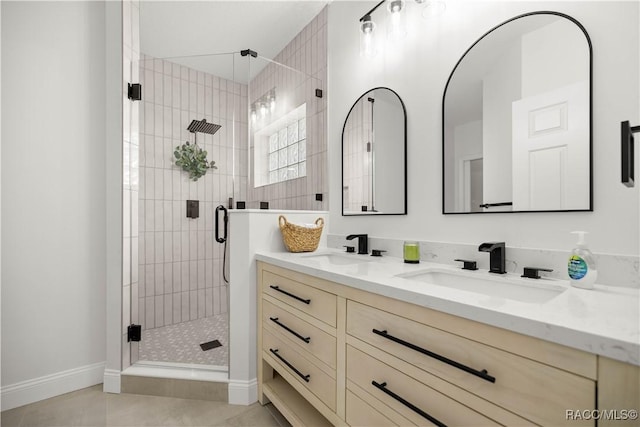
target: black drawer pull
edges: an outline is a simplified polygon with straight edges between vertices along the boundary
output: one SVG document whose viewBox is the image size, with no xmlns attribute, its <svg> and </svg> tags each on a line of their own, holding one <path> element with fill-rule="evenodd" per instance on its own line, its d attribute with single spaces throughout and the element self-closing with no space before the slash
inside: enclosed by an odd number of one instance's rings
<svg viewBox="0 0 640 427">
<path fill-rule="evenodd" d="M 304 337 L 288 327 L 279 321 L 277 317 L 276 318 L 270 317 L 270 320 L 292 334 L 306 343 L 310 343 L 310 337 Z"/>
<path fill-rule="evenodd" d="M 279 288 L 279 286 L 275 285 L 270 285 L 270 289 L 271 288 L 288 296 L 302 302 L 306 304 L 310 304 L 311 300 L 309 299 L 304 299 L 288 292 Z"/>
<path fill-rule="evenodd" d="M 291 369 L 300 377 L 306 382 L 310 382 L 310 374 L 304 375 L 291 364 L 280 355 L 278 353 L 278 349 L 270 349 L 271 354 L 272 353 L 279 359 L 287 366 Z"/>
<path fill-rule="evenodd" d="M 422 410 L 387 388 L 386 389 L 387 384 L 386 382 L 380 383 L 375 382 L 377 381 L 372 381 L 372 385 L 379 389 L 399 402 L 406 406 L 410 409 L 428 420 L 432 423 L 439 427 L 447 427 L 446 425 Z"/>
<path fill-rule="evenodd" d="M 386 330 L 380 331 L 373 328 L 372 332 L 385 338 L 395 342 L 445 363 L 490 382 L 495 384 L 496 378 L 488 374 L 488 370 L 484 369 L 480 371 L 457 362 L 408 342 L 388 334 Z"/>
</svg>

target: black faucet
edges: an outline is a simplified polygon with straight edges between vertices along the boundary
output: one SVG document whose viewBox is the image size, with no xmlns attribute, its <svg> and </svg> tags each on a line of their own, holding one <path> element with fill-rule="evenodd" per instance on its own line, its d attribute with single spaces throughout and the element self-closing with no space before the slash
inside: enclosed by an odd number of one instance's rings
<svg viewBox="0 0 640 427">
<path fill-rule="evenodd" d="M 366 234 L 351 234 L 353 235 L 349 235 L 345 238 L 348 240 L 351 240 L 355 238 L 358 238 L 358 254 L 368 254 L 368 235 Z"/>
<path fill-rule="evenodd" d="M 506 274 L 505 265 L 505 242 L 487 242 L 481 244 L 478 249 L 479 251 L 484 252 L 490 252 L 490 267 L 489 272 L 499 274 Z"/>
</svg>

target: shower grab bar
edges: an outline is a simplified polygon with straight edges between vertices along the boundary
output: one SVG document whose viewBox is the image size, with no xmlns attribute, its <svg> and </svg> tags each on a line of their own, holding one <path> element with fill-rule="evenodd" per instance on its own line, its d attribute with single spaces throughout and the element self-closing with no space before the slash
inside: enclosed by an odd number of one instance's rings
<svg viewBox="0 0 640 427">
<path fill-rule="evenodd" d="M 416 406 L 392 391 L 386 388 L 387 384 L 386 382 L 380 383 L 375 382 L 377 381 L 372 381 L 372 385 L 379 389 L 416 413 L 430 421 L 432 423 L 439 427 L 447 427 L 446 425 Z"/>
<path fill-rule="evenodd" d="M 270 289 L 271 288 L 290 297 L 302 302 L 306 304 L 310 304 L 311 300 L 309 299 L 304 299 L 293 294 L 287 291 L 280 289 L 278 285 L 270 285 Z"/>
<path fill-rule="evenodd" d="M 279 359 L 288 367 L 291 369 L 306 382 L 310 382 L 310 374 L 303 374 L 297 369 L 289 362 L 280 355 L 278 353 L 279 349 L 270 349 L 271 354 L 272 353 Z"/>
<path fill-rule="evenodd" d="M 386 330 L 380 331 L 373 328 L 372 332 L 385 338 L 400 344 L 404 346 L 428 356 L 452 366 L 490 382 L 495 384 L 496 378 L 488 374 L 488 370 L 484 369 L 480 371 L 430 351 L 409 342 L 388 334 Z"/>
<path fill-rule="evenodd" d="M 293 330 L 279 321 L 279 318 L 275 317 L 276 318 L 270 317 L 269 319 L 284 329 L 303 341 L 307 343 L 311 342 L 310 341 L 310 337 L 305 337 L 298 333 Z"/>
<path fill-rule="evenodd" d="M 222 205 L 218 205 L 215 210 L 215 238 L 218 243 L 223 243 L 226 241 L 228 232 L 228 210 Z M 223 237 L 219 237 L 219 213 L 220 211 L 224 212 L 223 216 L 224 232 Z"/>
</svg>

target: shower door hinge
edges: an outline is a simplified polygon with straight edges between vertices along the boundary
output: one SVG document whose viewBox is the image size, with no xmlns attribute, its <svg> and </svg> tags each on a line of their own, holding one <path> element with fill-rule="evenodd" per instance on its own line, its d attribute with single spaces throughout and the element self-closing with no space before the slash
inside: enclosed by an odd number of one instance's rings
<svg viewBox="0 0 640 427">
<path fill-rule="evenodd" d="M 140 83 L 128 83 L 128 99 L 132 100 L 133 101 L 139 101 L 141 100 L 142 92 L 142 88 Z"/>
<path fill-rule="evenodd" d="M 132 324 L 128 326 L 127 330 L 127 334 L 128 342 L 132 341 L 137 342 L 141 341 L 141 325 L 138 325 Z"/>
</svg>

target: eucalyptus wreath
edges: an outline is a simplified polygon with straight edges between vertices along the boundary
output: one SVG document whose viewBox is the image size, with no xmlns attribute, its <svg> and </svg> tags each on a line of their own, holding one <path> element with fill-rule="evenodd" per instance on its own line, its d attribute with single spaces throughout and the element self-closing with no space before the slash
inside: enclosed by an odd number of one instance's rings
<svg viewBox="0 0 640 427">
<path fill-rule="evenodd" d="M 215 165 L 215 161 L 207 161 L 207 152 L 201 148 L 195 143 L 191 145 L 188 141 L 183 144 L 176 147 L 174 153 L 176 159 L 175 164 L 180 167 L 185 171 L 189 173 L 189 178 L 195 181 L 205 175 L 208 169 L 218 169 Z"/>
</svg>

